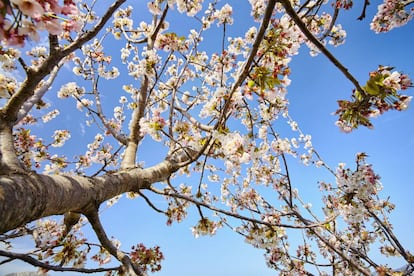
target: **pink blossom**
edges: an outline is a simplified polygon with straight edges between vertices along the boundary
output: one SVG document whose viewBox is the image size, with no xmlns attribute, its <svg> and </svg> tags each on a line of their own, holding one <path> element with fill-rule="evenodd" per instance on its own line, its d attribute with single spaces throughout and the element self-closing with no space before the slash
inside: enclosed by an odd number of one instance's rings
<svg viewBox="0 0 414 276">
<path fill-rule="evenodd" d="M 35 25 L 31 22 L 27 20 L 24 20 L 22 26 L 19 30 L 18 29 L 19 35 L 26 36 L 27 36 L 34 41 L 38 42 L 40 40 L 39 33 L 38 33 Z"/>
<path fill-rule="evenodd" d="M 18 6 L 19 10 L 24 14 L 36 19 L 41 17 L 44 13 L 44 9 L 43 8 L 38 2 L 39 1 L 29 0 L 11 0 L 12 3 Z"/>
<path fill-rule="evenodd" d="M 9 46 L 13 46 L 22 47 L 24 46 L 24 41 L 25 37 L 21 35 L 16 34 L 15 32 L 11 32 L 9 35 L 9 37 L 7 39 L 7 43 Z"/>
<path fill-rule="evenodd" d="M 45 25 L 44 26 L 47 31 L 51 34 L 54 35 L 58 35 L 62 33 L 63 29 L 60 23 L 57 19 L 53 19 L 51 20 L 43 21 Z"/>
<path fill-rule="evenodd" d="M 61 13 L 64 15 L 77 15 L 78 13 L 79 12 L 77 6 L 72 3 L 67 5 L 66 5 L 62 8 Z"/>
<path fill-rule="evenodd" d="M 82 28 L 82 26 L 81 22 L 74 20 L 70 20 L 68 21 L 64 21 L 62 27 L 63 25 L 63 29 L 66 31 L 80 32 Z"/>
<path fill-rule="evenodd" d="M 58 0 L 48 0 L 47 3 L 49 7 L 48 8 L 56 14 L 57 14 L 61 13 L 62 7 L 59 6 Z"/>
</svg>

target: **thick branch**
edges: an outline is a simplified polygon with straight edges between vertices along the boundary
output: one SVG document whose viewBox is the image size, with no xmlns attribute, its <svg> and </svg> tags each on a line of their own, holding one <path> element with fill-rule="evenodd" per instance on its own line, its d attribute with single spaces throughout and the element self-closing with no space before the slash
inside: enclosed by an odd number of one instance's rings
<svg viewBox="0 0 414 276">
<path fill-rule="evenodd" d="M 147 188 L 153 183 L 166 180 L 173 173 L 179 168 L 173 160 L 169 159 L 162 162 L 155 166 L 144 169 L 138 168 L 114 174 L 110 174 L 100 177 L 85 177 L 73 175 L 41 175 L 33 173 L 26 174 L 22 173 L 13 173 L 0 175 L 0 233 L 4 233 L 34 220 L 52 215 L 59 215 L 71 211 L 83 213 L 91 208 L 96 206 L 109 199 L 126 192 L 135 192 L 143 188 Z"/>
<path fill-rule="evenodd" d="M 36 90 L 31 98 L 23 104 L 22 108 L 20 109 L 18 113 L 17 122 L 20 122 L 29 112 L 35 104 L 39 102 L 47 91 L 48 91 L 56 77 L 59 71 L 63 64 L 62 60 L 58 65 L 53 68 L 47 81 L 44 82 L 41 87 Z"/>
<path fill-rule="evenodd" d="M 63 56 L 56 54 L 58 55 L 53 56 L 49 56 L 39 68 L 35 70 L 29 68 L 27 71 L 27 76 L 25 80 L 22 84 L 18 92 L 14 93 L 4 108 L 0 110 L 0 120 L 7 122 L 10 126 L 15 125 L 18 121 L 18 113 L 25 103 L 34 95 L 34 91 L 36 91 L 36 88 L 43 78 L 48 75 L 55 66 L 62 60 Z"/>
<path fill-rule="evenodd" d="M 0 120 L 0 175 L 4 172 L 13 171 L 18 171 L 23 169 L 18 160 L 14 147 L 14 143 L 13 139 L 12 128 L 10 127 Z"/>
<path fill-rule="evenodd" d="M 139 142 L 141 138 L 140 129 L 140 123 L 139 125 L 140 120 L 144 115 L 144 113 L 146 106 L 148 91 L 148 87 L 149 81 L 147 76 L 144 76 L 140 89 L 138 97 L 138 107 L 135 109 L 129 126 L 130 130 L 130 134 L 128 140 L 127 147 L 125 151 L 125 155 L 121 167 L 126 168 L 134 167 L 136 162 L 136 156 Z"/>
<path fill-rule="evenodd" d="M 121 165 L 122 168 L 127 168 L 134 167 L 136 163 L 136 157 L 138 149 L 138 145 L 142 137 L 140 131 L 140 122 L 141 118 L 143 118 L 147 103 L 147 98 L 149 91 L 149 80 L 148 76 L 144 76 L 141 85 L 138 97 L 138 107 L 134 111 L 132 118 L 129 125 L 130 131 L 130 135 L 128 141 L 127 147 L 125 151 L 125 155 Z M 147 39 L 147 45 L 148 49 L 152 49 L 154 43 L 163 23 L 164 23 L 168 10 L 168 4 L 164 9 L 163 13 L 157 25 L 157 17 L 154 17 L 153 24 L 157 26 L 151 35 Z"/>
</svg>

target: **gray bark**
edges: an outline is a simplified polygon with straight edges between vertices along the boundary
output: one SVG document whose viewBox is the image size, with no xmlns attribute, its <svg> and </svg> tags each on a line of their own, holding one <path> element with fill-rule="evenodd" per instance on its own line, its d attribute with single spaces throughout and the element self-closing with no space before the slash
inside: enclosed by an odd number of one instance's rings
<svg viewBox="0 0 414 276">
<path fill-rule="evenodd" d="M 123 193 L 147 188 L 153 183 L 165 180 L 180 167 L 176 163 L 168 159 L 155 166 L 144 169 L 137 168 L 112 174 L 96 177 L 87 177 L 72 175 L 44 175 L 33 173 L 12 172 L 0 175 L 0 233 L 4 233 L 37 219 L 53 215 L 60 215 L 70 211 L 82 213 L 88 212 L 92 208 L 96 208 L 103 202 L 107 200 Z"/>
</svg>

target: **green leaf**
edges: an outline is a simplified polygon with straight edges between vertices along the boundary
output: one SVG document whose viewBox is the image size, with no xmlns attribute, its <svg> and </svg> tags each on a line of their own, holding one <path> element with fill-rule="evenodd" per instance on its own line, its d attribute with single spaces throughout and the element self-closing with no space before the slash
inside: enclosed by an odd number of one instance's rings
<svg viewBox="0 0 414 276">
<path fill-rule="evenodd" d="M 369 80 L 368 80 L 366 85 L 363 87 L 366 93 L 367 92 L 369 95 L 376 96 L 380 94 L 380 86 L 379 86 L 371 79 Z"/>
<path fill-rule="evenodd" d="M 249 88 L 253 88 L 255 84 L 256 83 L 252 80 L 249 80 L 247 84 Z"/>
<path fill-rule="evenodd" d="M 381 89 L 383 85 L 384 76 L 382 74 L 374 73 L 370 75 L 370 79 L 369 79 L 364 87 L 363 87 L 365 91 L 366 92 L 370 95 L 374 96 L 378 96 L 381 92 Z"/>
</svg>

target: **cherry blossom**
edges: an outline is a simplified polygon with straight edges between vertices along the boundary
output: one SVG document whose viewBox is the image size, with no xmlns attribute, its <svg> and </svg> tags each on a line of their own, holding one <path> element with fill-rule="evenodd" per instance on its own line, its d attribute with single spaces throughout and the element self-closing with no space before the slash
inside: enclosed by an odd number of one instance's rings
<svg viewBox="0 0 414 276">
<path fill-rule="evenodd" d="M 408 11 L 404 8 L 411 2 L 409 1 L 405 2 L 403 1 L 389 0 L 385 0 L 384 3 L 378 6 L 378 11 L 373 20 L 371 24 L 371 29 L 378 33 L 381 32 L 385 32 L 389 31 L 394 28 L 402 26 L 408 23 L 412 19 L 414 14 L 412 9 Z"/>
<path fill-rule="evenodd" d="M 168 227 L 188 219 L 193 225 L 190 230 L 195 237 L 212 236 L 225 227 L 243 236 L 245 242 L 263 252 L 265 263 L 282 275 L 305 275 L 315 271 L 322 275 L 335 274 L 348 275 L 393 274 L 393 269 L 378 263 L 369 252 L 396 257 L 412 267 L 413 256 L 395 236 L 389 215 L 395 206 L 383 193 L 379 175 L 364 153 L 356 153 L 355 164 L 331 166 L 318 152 L 313 139 L 290 114 L 291 62 L 306 45 L 312 55 L 324 54 L 354 87 L 349 100 L 339 100 L 336 125 L 346 133 L 362 126 L 373 128 L 372 119 L 390 110 L 402 111 L 408 108 L 411 97 L 402 93 L 414 85 L 408 75 L 389 66 L 380 66 L 367 74 L 366 84 L 362 85 L 333 55 L 334 47 L 342 45 L 347 36 L 338 14 L 353 7 L 353 1 L 293 1 L 249 0 L 249 26 L 238 29 L 235 4 L 217 1 L 156 0 L 147 2 L 145 10 L 137 10 L 120 0 L 101 8 L 94 2 L 13 0 L 0 2 L 0 64 L 0 98 L 2 103 L 0 121 L 0 181 L 40 185 L 39 180 L 47 179 L 49 193 L 62 186 L 56 195 L 62 199 L 59 203 L 41 201 L 41 207 L 32 202 L 33 194 L 12 204 L 31 202 L 37 208 L 53 208 L 44 212 L 55 216 L 11 227 L 0 239 L 13 251 L 13 236 L 32 236 L 34 250 L 26 252 L 42 270 L 121 273 L 142 275 L 160 270 L 164 256 L 158 246 L 148 247 L 141 243 L 126 248 L 115 238 L 108 238 L 99 218 L 99 205 L 114 208 L 119 200 L 141 200 L 157 213 L 164 216 Z M 407 23 L 413 17 L 408 2 L 385 0 L 370 26 L 376 32 L 384 32 Z M 297 167 L 319 171 L 326 179 L 320 181 L 321 203 L 311 201 L 293 175 Z M 60 121 L 71 107 L 82 119 L 68 129 Z M 74 146 L 76 152 L 61 155 L 65 147 L 80 136 L 85 145 Z M 92 243 L 81 231 L 87 223 L 96 235 L 100 243 Z M 146 166 L 145 145 L 158 149 L 148 161 L 157 163 Z M 8 261 L 27 258 L 0 250 L 0 254 Z M 88 260 L 96 262 L 97 270 L 85 268 Z M 207 39 L 212 32 L 220 43 L 211 44 Z M 68 222 L 68 214 L 74 214 L 74 221 Z M 67 207 L 68 198 L 77 205 Z M 47 44 L 30 44 L 45 39 Z M 74 186 L 84 190 L 71 193 Z M 116 258 L 119 266 L 110 267 Z M 66 105 L 59 110 L 55 105 Z"/>
<path fill-rule="evenodd" d="M 77 17 L 78 15 L 78 8 L 73 0 L 63 1 L 63 6 L 59 6 L 58 2 L 54 0 L 42 1 L 42 2 L 30 0 L 13 0 L 4 4 L 1 8 L 4 12 L 2 17 L 0 19 L 0 23 L 2 27 L 2 31 L 0 33 L 0 38 L 4 40 L 8 45 L 13 45 L 24 46 L 25 39 L 29 38 L 35 41 L 39 41 L 39 31 L 45 30 L 54 35 L 63 35 L 65 31 L 70 32 L 79 31 L 81 26 Z M 62 17 L 59 16 L 61 13 Z"/>
<path fill-rule="evenodd" d="M 35 19 L 39 18 L 44 14 L 44 10 L 42 6 L 37 1 L 29 0 L 11 0 L 11 3 L 15 4 L 19 8 L 22 13 Z"/>
</svg>

